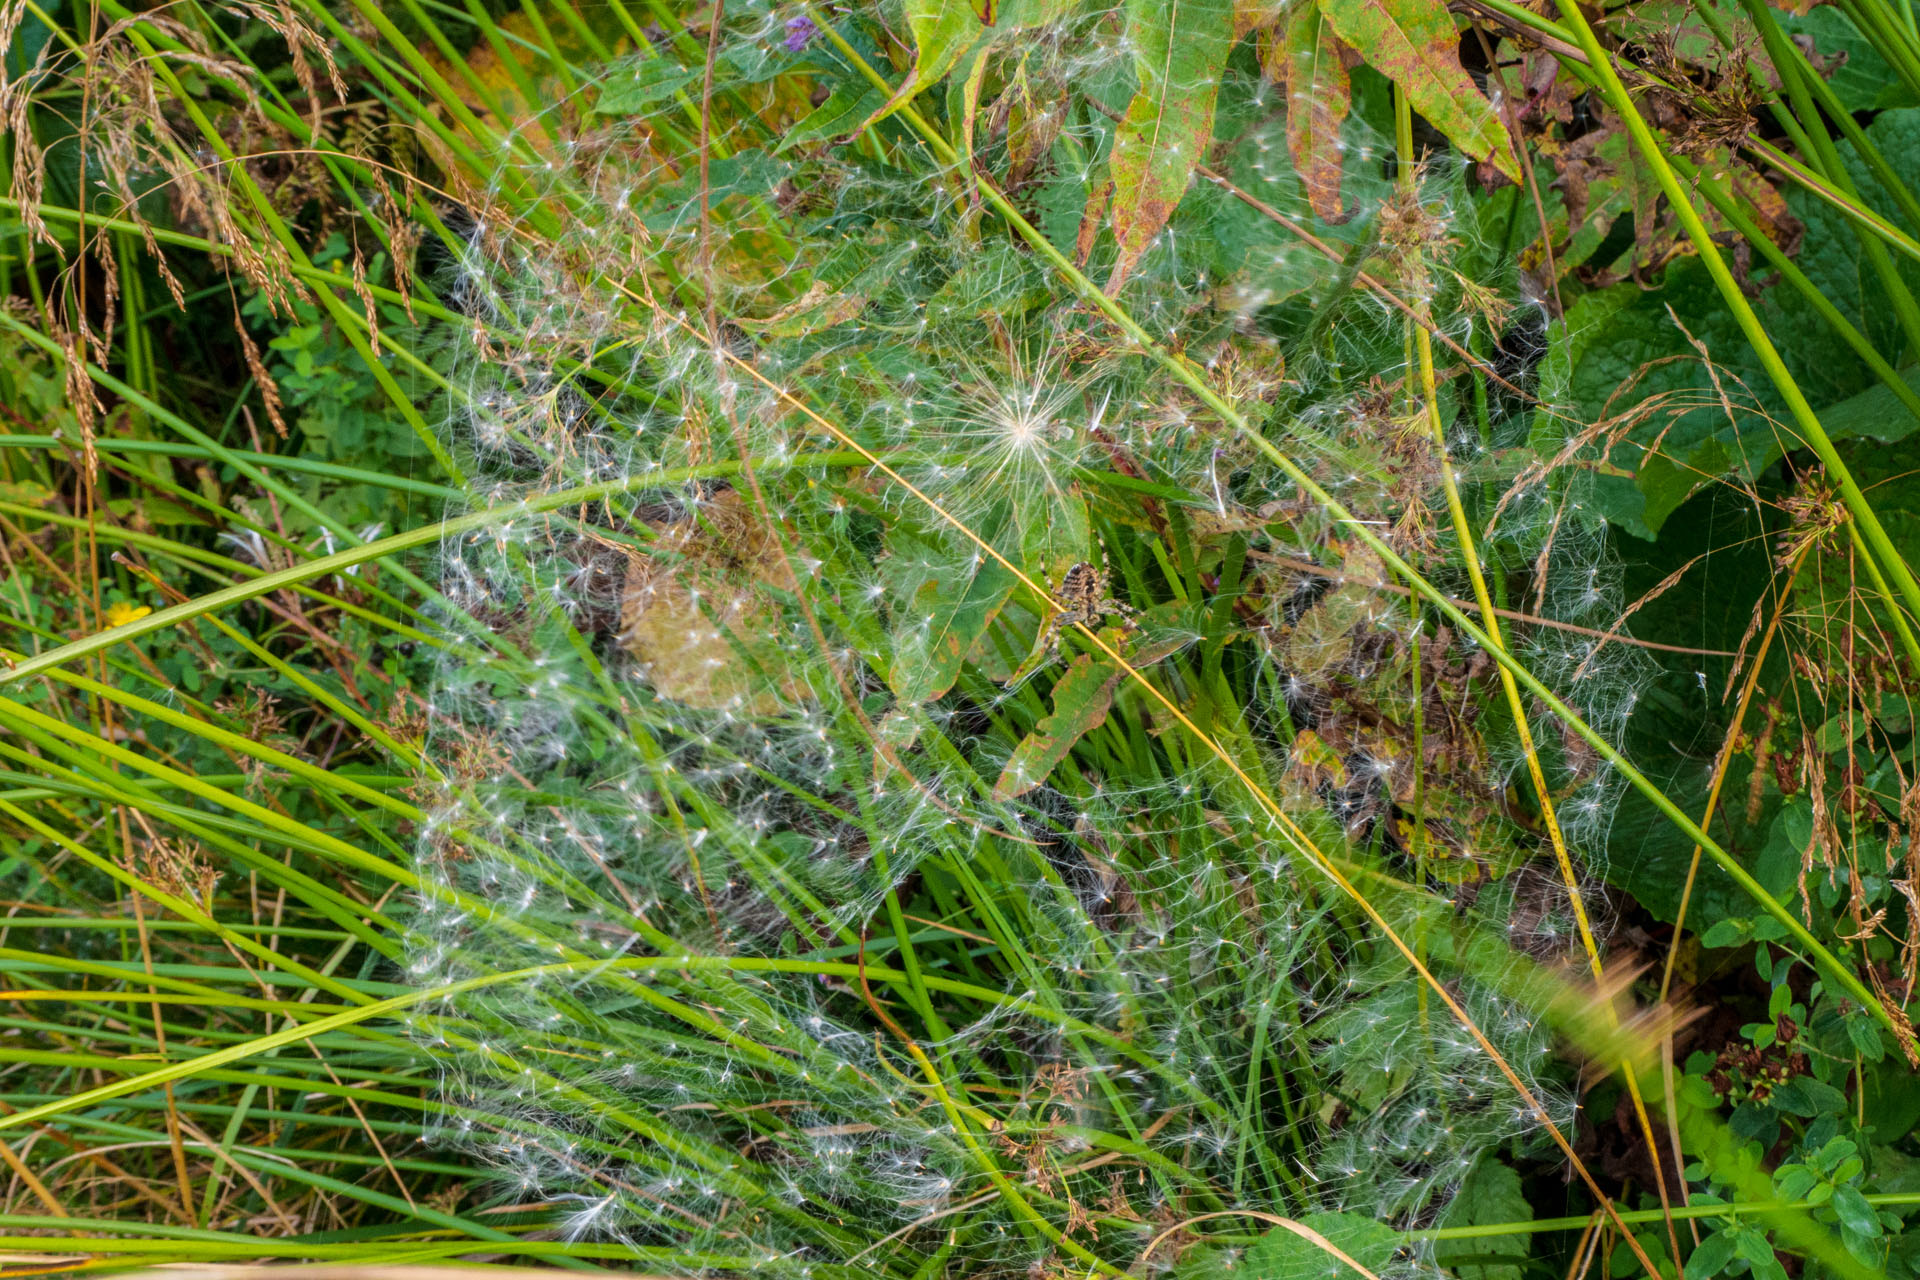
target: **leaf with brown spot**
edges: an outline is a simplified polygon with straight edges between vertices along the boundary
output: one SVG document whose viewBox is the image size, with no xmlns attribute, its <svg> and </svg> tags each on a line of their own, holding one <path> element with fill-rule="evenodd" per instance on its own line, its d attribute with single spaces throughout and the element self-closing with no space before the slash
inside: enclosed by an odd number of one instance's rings
<svg viewBox="0 0 1920 1280">
<path fill-rule="evenodd" d="M 862 130 L 887 117 L 946 76 L 972 50 L 979 55 L 971 74 L 965 114 L 969 118 L 978 98 L 978 80 L 984 70 L 984 58 L 994 43 L 1024 29 L 1048 25 L 1066 15 L 1069 5 L 1063 0 L 905 0 L 905 13 L 916 51 L 914 66 L 889 100 L 863 122 Z"/>
<path fill-rule="evenodd" d="M 1352 106 L 1349 73 L 1342 59 L 1343 44 L 1316 7 L 1302 4 L 1286 24 L 1283 41 L 1277 45 L 1283 55 L 1287 97 L 1286 135 L 1289 152 L 1312 209 L 1327 223 L 1343 223 L 1352 216 L 1341 208 L 1342 147 L 1339 134 Z"/>
<path fill-rule="evenodd" d="M 1108 167 L 1113 187 L 1110 224 L 1120 253 L 1106 287 L 1108 293 L 1115 293 L 1178 205 L 1211 140 L 1217 92 L 1233 42 L 1234 20 L 1232 0 L 1128 0 L 1126 35 L 1134 50 L 1139 85 L 1117 130 Z"/>
<path fill-rule="evenodd" d="M 1287 5 L 1281 0 L 1234 0 L 1233 11 L 1233 34 L 1236 41 L 1254 32 L 1271 27 L 1276 27 L 1283 21 Z"/>
<path fill-rule="evenodd" d="M 1113 692 L 1121 674 L 1110 662 L 1084 654 L 1077 657 L 1053 689 L 1054 711 L 1037 723 L 1008 760 L 992 792 L 995 800 L 1002 801 L 1022 795 L 1044 781 L 1080 739 L 1104 722 L 1111 708 Z"/>
<path fill-rule="evenodd" d="M 1411 107 L 1467 154 L 1489 162 L 1517 184 L 1521 179 L 1507 131 L 1490 103 L 1463 68 L 1459 58 L 1459 36 L 1444 0 L 1318 0 L 1319 10 L 1338 36 L 1355 48 L 1366 63 L 1396 82 L 1406 94 Z"/>
</svg>

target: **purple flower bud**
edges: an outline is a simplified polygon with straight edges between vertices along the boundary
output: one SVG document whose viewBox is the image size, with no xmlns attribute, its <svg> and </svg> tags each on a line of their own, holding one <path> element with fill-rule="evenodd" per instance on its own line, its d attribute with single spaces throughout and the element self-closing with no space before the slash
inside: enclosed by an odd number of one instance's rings
<svg viewBox="0 0 1920 1280">
<path fill-rule="evenodd" d="M 799 52 L 805 49 L 812 39 L 819 34 L 819 29 L 809 16 L 801 15 L 788 20 L 785 25 L 787 34 L 782 46 L 789 52 Z"/>
</svg>

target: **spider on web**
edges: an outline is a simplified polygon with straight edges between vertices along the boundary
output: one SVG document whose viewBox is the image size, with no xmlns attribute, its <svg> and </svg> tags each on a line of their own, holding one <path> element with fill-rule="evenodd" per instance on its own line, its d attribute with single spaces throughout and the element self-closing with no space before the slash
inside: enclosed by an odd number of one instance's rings
<svg viewBox="0 0 1920 1280">
<path fill-rule="evenodd" d="M 1041 634 L 1041 643 L 1049 656 L 1057 652 L 1060 641 L 1067 629 L 1075 625 L 1092 626 L 1107 616 L 1117 617 L 1128 631 L 1137 630 L 1138 610 L 1109 596 L 1109 572 L 1089 562 L 1081 560 L 1070 567 L 1050 596 L 1054 611 L 1047 618 Z"/>
</svg>

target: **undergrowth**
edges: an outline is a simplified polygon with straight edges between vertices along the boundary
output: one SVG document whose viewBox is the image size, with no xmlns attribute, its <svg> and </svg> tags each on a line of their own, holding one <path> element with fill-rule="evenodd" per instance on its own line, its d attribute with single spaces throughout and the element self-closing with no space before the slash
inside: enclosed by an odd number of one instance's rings
<svg viewBox="0 0 1920 1280">
<path fill-rule="evenodd" d="M 1742 60 L 1785 46 L 1771 16 L 1700 11 L 1719 52 L 1496 8 L 1480 88 L 1582 48 L 1504 125 L 1448 51 L 1457 82 L 1399 61 L 1342 7 L 1107 11 L 1026 0 L 990 12 L 737 3 L 696 12 L 298 5 L 63 17 L 26 3 L 2 10 L 14 184 L 6 397 L 59 425 L 11 437 L 4 525 L 18 603 L 0 716 L 23 912 L 60 947 L 5 950 L 26 1088 L 1 1124 L 47 1134 L 101 1171 L 80 1219 L 21 1152 L 8 1163 L 45 1213 L 13 1215 L 8 1247 L 169 1257 L 540 1258 L 668 1272 L 837 1276 L 1433 1273 L 1503 1280 L 1564 1263 L 1646 1275 L 1906 1271 L 1902 1209 L 1899 1139 L 1865 1114 L 1913 1054 L 1912 663 L 1905 511 L 1871 497 L 1903 473 L 1848 436 L 1896 442 L 1911 426 L 1841 428 L 1860 396 L 1913 396 L 1870 332 L 1819 310 L 1857 365 L 1828 364 L 1839 412 L 1816 417 L 1749 300 L 1753 251 L 1776 266 L 1762 309 L 1793 305 L 1790 202 L 1748 166 L 1761 91 Z M 213 385 L 245 381 L 217 432 L 152 346 L 161 300 L 233 313 Z M 1683 988 L 1712 978 L 1686 925 L 1758 967 L 1757 1017 L 1710 1040 Z M 1584 378 L 1660 267 L 1674 340 L 1596 398 Z M 1753 568 L 1763 577 L 1710 626 L 1653 631 L 1698 563 Z M 1875 186 L 1858 250 L 1905 321 L 1900 192 Z M 1727 496 L 1755 521 L 1684 560 L 1627 544 Z M 1867 204 L 1833 144 L 1779 107 L 1824 205 Z M 1693 269 L 1718 290 L 1712 343 L 1675 279 Z M 78 1031 L 29 1013 L 44 998 L 111 1012 Z M 1692 181 L 1655 224 L 1623 191 Z M 1675 721 L 1725 733 L 1676 765 Z M 1735 756 L 1743 811 L 1713 822 Z M 1897 188 L 1863 132 L 1847 154 Z M 108 1161 L 118 1139 L 152 1157 L 136 1174 Z M 1723 349 L 1753 322 L 1757 372 Z"/>
</svg>

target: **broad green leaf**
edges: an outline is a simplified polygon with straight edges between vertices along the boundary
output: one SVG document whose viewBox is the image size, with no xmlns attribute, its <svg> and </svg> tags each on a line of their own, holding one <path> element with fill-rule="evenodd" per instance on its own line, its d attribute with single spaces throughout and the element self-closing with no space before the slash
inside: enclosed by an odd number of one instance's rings
<svg viewBox="0 0 1920 1280">
<path fill-rule="evenodd" d="M 1341 207 L 1341 176 L 1344 154 L 1339 133 L 1351 107 L 1350 77 L 1341 57 L 1341 42 L 1316 7 L 1301 4 L 1286 23 L 1283 44 L 1287 98 L 1286 131 L 1288 150 L 1310 205 L 1323 220 L 1336 224 L 1348 220 Z"/>
<path fill-rule="evenodd" d="M 1850 1042 L 1863 1059 L 1869 1062 L 1878 1062 L 1884 1057 L 1885 1049 L 1878 1025 L 1867 1017 L 1850 1017 L 1843 1020 Z"/>
<path fill-rule="evenodd" d="M 1031 575 L 1042 576 L 1048 583 L 1056 583 L 1076 563 L 1086 558 L 1092 537 L 1086 501 L 1076 486 L 1057 488 L 1058 476 L 1050 476 L 1046 487 L 1021 493 L 1015 504 L 1015 516 L 1019 533 L 1023 568 Z"/>
<path fill-rule="evenodd" d="M 1120 253 L 1107 289 L 1113 293 L 1172 215 L 1211 139 L 1217 91 L 1233 41 L 1233 10 L 1229 0 L 1128 0 L 1126 35 L 1135 53 L 1138 87 L 1117 130 L 1110 159 L 1112 191 L 1111 226 Z"/>
<path fill-rule="evenodd" d="M 1882 383 L 1876 382 L 1864 391 L 1820 411 L 1820 421 L 1831 437 L 1836 440 L 1855 436 L 1892 442 L 1904 439 L 1920 424 L 1889 387 Z M 1909 388 L 1920 390 L 1920 367 L 1910 367 L 1899 372 Z"/>
<path fill-rule="evenodd" d="M 1903 1059 L 1883 1057 L 1880 1062 L 1867 1065 L 1864 1074 L 1865 1105 L 1876 1140 L 1892 1143 L 1907 1135 L 1920 1121 L 1920 1080 L 1907 1067 Z M 1902 1174 L 1920 1174 L 1920 1160 L 1900 1155 L 1890 1146 L 1875 1146 L 1874 1151 L 1875 1180 L 1885 1185 L 1889 1180 L 1889 1169 L 1897 1164 Z M 1915 1186 L 1887 1186 L 1891 1190 L 1920 1189 L 1920 1175 L 1911 1178 Z"/>
<path fill-rule="evenodd" d="M 1881 1234 L 1880 1223 L 1870 1204 L 1856 1188 L 1849 1186 L 1836 1186 L 1831 1203 L 1843 1226 L 1852 1231 L 1871 1238 Z"/>
<path fill-rule="evenodd" d="M 1797 882 L 1806 858 L 1818 854 L 1812 848 L 1816 838 L 1814 818 L 1810 803 L 1803 797 L 1796 797 L 1781 808 L 1771 826 L 1766 843 L 1755 856 L 1752 865 L 1753 874 L 1779 901 L 1798 905 Z"/>
<path fill-rule="evenodd" d="M 1603 476 L 1596 482 L 1594 507 L 1610 522 L 1640 538 L 1652 539 L 1683 500 L 1727 471 L 1753 483 L 1795 442 L 1771 424 L 1785 410 L 1699 259 L 1690 256 L 1669 263 L 1655 291 L 1631 282 L 1589 293 L 1569 304 L 1565 343 L 1549 361 L 1565 372 L 1569 397 L 1589 421 L 1663 394 L 1693 406 L 1637 423 L 1611 457 L 1632 476 Z M 1833 440 L 1857 436 L 1893 442 L 1915 430 L 1914 417 L 1791 286 L 1775 283 L 1764 289 L 1757 304 L 1767 331 L 1793 335 L 1780 353 Z M 1806 231 L 1796 260 L 1818 290 L 1884 354 L 1898 353 L 1904 344 L 1891 302 L 1859 250 L 1858 236 L 1842 215 L 1796 189 L 1787 192 L 1784 204 Z M 1883 110 L 1866 134 L 1899 172 L 1920 162 L 1920 109 Z M 1848 142 L 1839 152 L 1862 198 L 1884 212 L 1893 206 Z M 1721 388 L 1742 387 L 1729 416 L 1694 342 L 1715 361 Z M 1643 451 L 1656 442 L 1664 461 Z"/>
<path fill-rule="evenodd" d="M 1366 62 L 1396 82 L 1406 94 L 1411 107 L 1470 156 L 1491 162 L 1516 183 L 1521 180 L 1505 126 L 1459 62 L 1459 36 L 1444 0 L 1319 0 L 1319 9 L 1336 33 L 1357 51 Z"/>
<path fill-rule="evenodd" d="M 622 75 L 611 79 L 603 85 L 595 109 L 603 115 L 623 115 L 635 113 L 667 99 L 693 81 L 698 73 L 663 57 L 655 57 L 634 65 Z"/>
<path fill-rule="evenodd" d="M 837 86 L 826 100 L 790 128 L 774 150 L 774 155 L 782 155 L 797 145 L 856 132 L 863 121 L 882 105 L 881 93 L 870 85 L 860 82 L 849 82 Z"/>
<path fill-rule="evenodd" d="M 921 703 L 938 697 L 952 687 L 971 648 L 1005 604 L 1017 581 L 1000 562 L 972 551 L 949 549 L 921 536 L 899 532 L 889 539 L 889 556 L 881 567 L 893 590 L 892 661 L 888 671 L 888 684 L 903 703 Z"/>
<path fill-rule="evenodd" d="M 960 318 L 995 317 L 1012 319 L 1045 304 L 1051 297 L 1047 279 L 1030 257 L 1003 243 L 986 245 L 970 254 L 964 264 L 948 279 L 926 304 L 929 318 L 949 321 Z"/>
<path fill-rule="evenodd" d="M 1470 1171 L 1445 1216 L 1444 1226 L 1457 1227 L 1529 1222 L 1534 1215 L 1517 1173 L 1492 1155 L 1483 1155 Z M 1484 1237 L 1450 1242 L 1444 1249 L 1447 1263 L 1461 1280 L 1519 1280 L 1524 1272 L 1520 1263 L 1530 1252 L 1531 1235 L 1522 1232 L 1507 1236 Z M 1501 1258 L 1502 1262 L 1473 1262 L 1475 1258 Z"/>
<path fill-rule="evenodd" d="M 1872 39 L 1865 36 L 1843 8 L 1827 5 L 1816 5 L 1803 14 L 1775 12 L 1775 17 L 1785 31 L 1795 37 L 1818 65 L 1824 67 L 1830 88 L 1845 109 L 1858 112 L 1916 105 L 1912 91 L 1890 67 Z"/>
<path fill-rule="evenodd" d="M 1730 1231 L 1722 1230 L 1705 1237 L 1687 1260 L 1686 1271 L 1689 1277 L 1705 1280 L 1720 1273 L 1734 1257 L 1736 1240 Z"/>
<path fill-rule="evenodd" d="M 1626 1280 L 1630 1277 L 1644 1276 L 1646 1272 L 1638 1254 L 1626 1239 L 1618 1239 L 1612 1246 L 1607 1273 L 1611 1280 Z M 1663 1241 L 1652 1232 L 1643 1230 L 1634 1234 L 1641 1252 L 1650 1258 L 1662 1258 Z"/>
<path fill-rule="evenodd" d="M 1054 709 L 1023 739 L 1005 765 L 992 793 L 995 799 L 1004 801 L 1023 794 L 1041 783 L 1084 735 L 1105 722 L 1120 673 L 1110 662 L 1084 654 L 1077 657 L 1053 690 Z"/>
<path fill-rule="evenodd" d="M 1359 1280 L 1358 1276 L 1316 1244 L 1285 1227 L 1273 1227 L 1245 1252 L 1247 1280 Z M 1378 1274 L 1387 1268 L 1402 1238 L 1390 1227 L 1356 1213 L 1320 1212 L 1305 1215 L 1297 1221 L 1357 1262 Z"/>
</svg>

